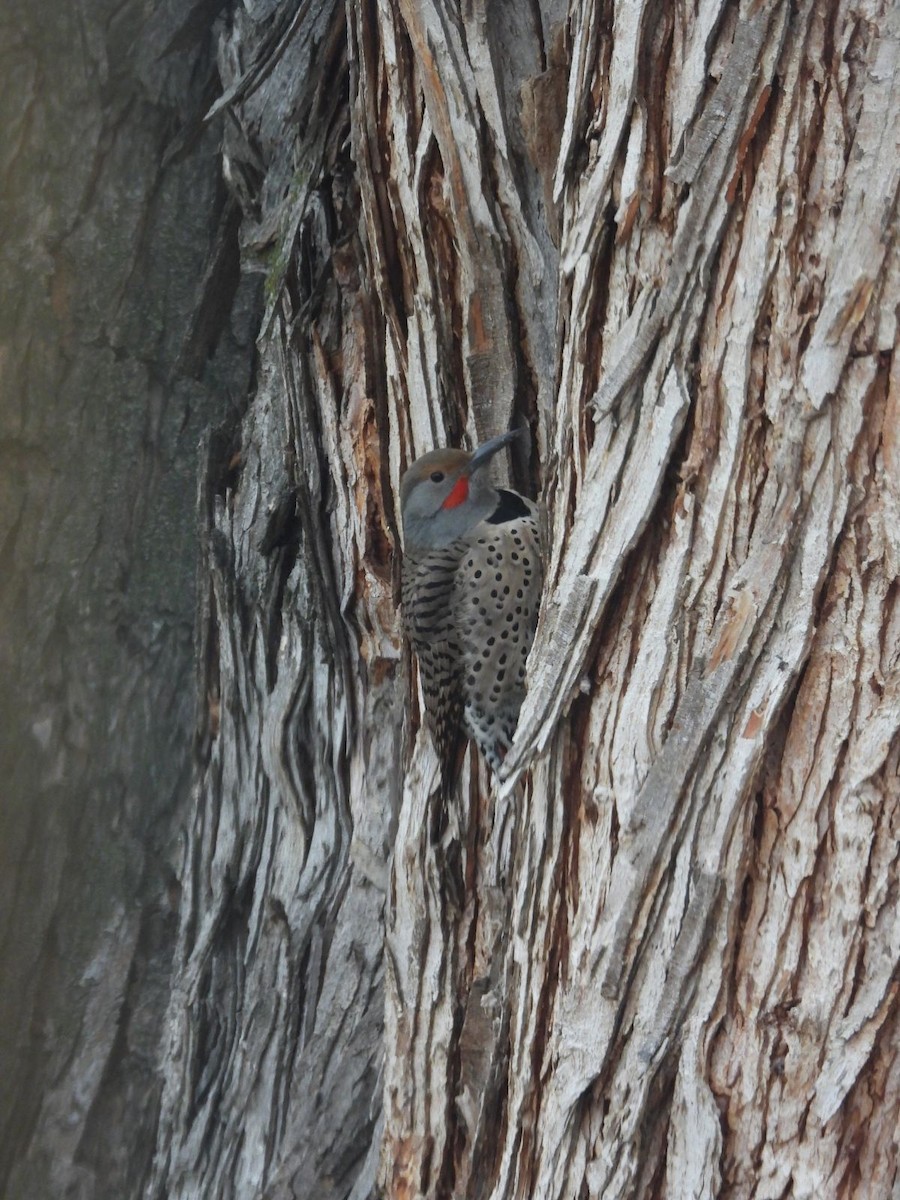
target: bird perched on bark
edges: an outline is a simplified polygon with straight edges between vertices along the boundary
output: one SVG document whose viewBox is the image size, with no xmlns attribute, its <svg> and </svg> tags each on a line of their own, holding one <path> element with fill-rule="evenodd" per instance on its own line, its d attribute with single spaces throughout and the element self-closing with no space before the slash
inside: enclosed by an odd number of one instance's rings
<svg viewBox="0 0 900 1200">
<path fill-rule="evenodd" d="M 490 480 L 488 467 L 494 455 L 515 438 L 513 431 L 487 441 L 471 453 L 457 449 L 438 449 L 415 460 L 400 483 L 404 551 L 402 571 L 403 622 L 417 657 L 426 716 L 441 763 L 445 791 L 453 786 L 466 736 L 472 736 L 495 771 L 510 746 L 523 700 L 526 661 L 534 636 L 542 586 L 542 568 L 537 505 L 512 490 L 496 488 Z"/>
</svg>

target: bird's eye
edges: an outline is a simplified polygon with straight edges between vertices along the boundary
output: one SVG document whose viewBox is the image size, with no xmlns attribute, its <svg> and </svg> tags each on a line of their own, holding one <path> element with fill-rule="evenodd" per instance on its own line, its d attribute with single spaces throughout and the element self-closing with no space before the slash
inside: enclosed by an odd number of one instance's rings
<svg viewBox="0 0 900 1200">
<path fill-rule="evenodd" d="M 430 478 L 432 482 L 439 483 L 444 480 L 444 472 L 436 471 L 431 474 Z"/>
</svg>

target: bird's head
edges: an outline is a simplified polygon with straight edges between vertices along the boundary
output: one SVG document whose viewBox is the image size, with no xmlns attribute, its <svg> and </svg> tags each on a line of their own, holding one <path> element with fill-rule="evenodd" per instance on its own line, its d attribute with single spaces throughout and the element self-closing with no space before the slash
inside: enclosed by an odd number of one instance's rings
<svg viewBox="0 0 900 1200">
<path fill-rule="evenodd" d="M 499 500 L 498 492 L 491 482 L 486 468 L 493 456 L 517 436 L 518 431 L 511 431 L 485 442 L 473 452 L 454 449 L 435 450 L 420 457 L 406 471 L 401 482 L 401 508 L 405 548 L 408 553 L 439 548 L 462 536 L 493 512 Z"/>
</svg>

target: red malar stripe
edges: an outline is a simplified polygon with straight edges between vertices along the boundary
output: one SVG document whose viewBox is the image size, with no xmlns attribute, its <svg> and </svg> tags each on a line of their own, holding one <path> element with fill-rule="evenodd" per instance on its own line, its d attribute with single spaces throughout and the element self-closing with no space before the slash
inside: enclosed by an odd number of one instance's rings
<svg viewBox="0 0 900 1200">
<path fill-rule="evenodd" d="M 457 482 L 441 506 L 444 509 L 451 509 L 456 507 L 463 503 L 468 499 L 469 487 L 467 476 L 462 476 Z"/>
</svg>

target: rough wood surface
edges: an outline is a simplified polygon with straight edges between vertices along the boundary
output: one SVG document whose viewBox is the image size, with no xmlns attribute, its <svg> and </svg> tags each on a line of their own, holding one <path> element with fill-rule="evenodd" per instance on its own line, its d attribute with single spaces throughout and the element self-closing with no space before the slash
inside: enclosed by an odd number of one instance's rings
<svg viewBox="0 0 900 1200">
<path fill-rule="evenodd" d="M 212 452 L 201 504 L 210 532 L 201 644 L 209 706 L 198 731 L 203 757 L 190 850 L 157 1163 L 157 1194 L 439 1197 L 847 1196 L 888 1193 L 897 1180 L 897 958 L 898 686 L 896 400 L 898 17 L 887 4 L 610 5 L 373 3 L 313 6 L 230 27 L 220 50 L 231 170 L 257 184 L 242 225 L 243 254 L 268 272 L 257 391 L 227 448 Z M 403 466 L 426 448 L 491 434 L 527 422 L 532 447 L 510 466 L 523 491 L 542 489 L 549 526 L 547 587 L 519 732 L 498 790 L 473 761 L 436 845 L 436 766 L 396 623 L 396 490 Z"/>
<path fill-rule="evenodd" d="M 897 364 L 900 17 L 891 0 L 678 0 L 469 0 L 199 0 L 163 6 L 136 38 L 135 69 L 157 103 L 185 92 L 127 226 L 149 278 L 179 279 L 154 325 L 140 305 L 110 325 L 68 303 L 64 254 L 48 274 L 48 302 L 63 331 L 102 349 L 109 378 L 82 367 L 104 400 L 83 421 L 113 431 L 110 396 L 129 392 L 132 355 L 152 384 L 120 412 L 149 431 L 132 472 L 133 437 L 110 441 L 122 488 L 152 505 L 164 413 L 178 414 L 171 437 L 205 434 L 196 506 L 180 501 L 181 537 L 199 526 L 193 795 L 184 797 L 185 654 L 160 653 L 150 625 L 137 655 L 152 681 L 130 692 L 117 657 L 101 705 L 91 682 L 108 660 L 80 641 L 66 721 L 83 705 L 105 737 L 50 739 L 57 803 L 93 784 L 88 759 L 159 806 L 159 870 L 130 910 L 127 873 L 147 873 L 148 817 L 94 918 L 64 914 L 73 891 L 46 887 L 25 972 L 23 1015 L 55 1049 L 18 1060 L 18 1079 L 40 1062 L 25 1110 L 8 1109 L 10 1195 L 321 1198 L 847 1198 L 892 1196 L 899 1185 L 900 381 Z M 420 719 L 415 673 L 399 633 L 397 491 L 404 465 L 433 445 L 471 443 L 513 425 L 531 431 L 507 467 L 519 490 L 543 497 L 547 528 L 546 589 L 518 734 L 498 787 L 472 757 L 444 822 L 437 818 L 436 759 Z M 185 602 L 184 541 L 147 538 L 134 517 L 129 563 Z M 118 131 L 125 106 L 79 172 L 87 221 L 105 229 L 103 170 L 132 170 Z M 167 939 L 147 945 L 173 823 L 179 823 L 177 945 L 167 986 Z M 193 215 L 177 253 L 150 238 L 166 187 Z M 63 542 L 94 562 L 104 539 L 67 523 L 62 483 L 54 501 Z M 86 827 L 103 850 L 105 816 L 79 801 L 52 851 Z M 104 9 L 85 45 L 113 63 L 121 16 Z M 169 388 L 155 384 L 144 336 L 177 348 Z M 89 929 L 57 979 L 47 947 Z M 21 45 L 14 56 L 21 97 L 35 69 Z M 189 175 L 199 147 L 223 177 Z M 119 513 L 92 485 L 83 510 Z M 134 267 L 114 295 L 144 295 Z M 84 896 L 97 874 L 66 866 Z M 69 994 L 73 1033 L 53 1032 Z M 204 364 L 224 346 L 231 357 L 222 375 Z M 205 373 L 203 399 L 177 379 Z M 8 525 L 19 547 L 37 518 Z M 27 145 L 27 104 L 11 133 Z"/>
<path fill-rule="evenodd" d="M 896 862 L 888 868 L 898 816 L 896 546 L 880 455 L 893 436 L 885 401 L 895 340 L 898 70 L 896 13 L 766 4 L 689 14 L 616 8 L 607 40 L 593 43 L 596 15 L 575 9 L 565 124 L 553 189 L 560 213 L 557 396 L 537 409 L 552 537 L 548 584 L 519 733 L 501 798 L 475 810 L 466 909 L 457 915 L 442 894 L 442 860 L 428 848 L 421 773 L 408 776 L 395 857 L 396 904 L 389 917 L 386 1131 L 381 1180 L 390 1194 L 495 1196 L 844 1195 L 891 1190 L 897 1174 L 896 999 Z M 839 775 L 873 669 L 841 656 L 829 589 L 855 591 L 839 568 L 865 504 L 867 560 L 879 582 L 864 640 L 879 647 L 877 710 L 862 774 Z M 808 730 L 802 714 L 811 674 L 828 669 L 842 677 L 843 729 Z M 801 798 L 811 809 L 793 891 L 779 902 L 784 867 L 767 857 L 763 815 L 774 847 L 790 843 Z M 855 866 L 831 861 L 836 805 L 856 830 Z M 745 960 L 754 906 L 769 915 L 766 944 Z M 875 1088 L 883 1103 L 861 1124 L 853 1096 Z M 848 1161 L 846 1145 L 871 1138 L 865 1169 Z M 807 1033 L 791 1047 L 774 1032 L 799 1020 Z M 868 881 L 867 856 L 886 862 L 878 883 Z M 854 1023 L 846 1008 L 858 988 L 867 996 Z"/>
</svg>

